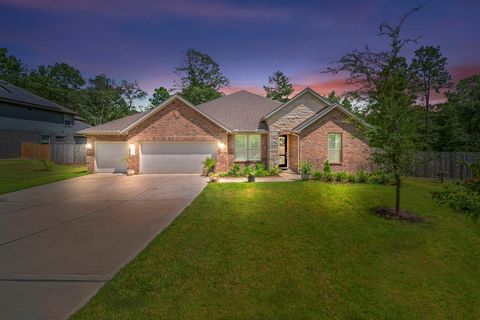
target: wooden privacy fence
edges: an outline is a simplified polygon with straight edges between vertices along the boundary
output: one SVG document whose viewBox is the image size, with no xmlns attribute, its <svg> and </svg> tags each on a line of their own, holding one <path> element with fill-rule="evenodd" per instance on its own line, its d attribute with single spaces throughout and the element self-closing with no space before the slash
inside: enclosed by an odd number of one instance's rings
<svg viewBox="0 0 480 320">
<path fill-rule="evenodd" d="M 21 157 L 22 159 L 45 160 L 51 160 L 50 147 L 49 145 L 38 144 L 34 143 L 26 142 L 22 142 L 21 145 Z"/>
<path fill-rule="evenodd" d="M 87 152 L 85 144 L 50 144 L 51 150 L 51 160 L 56 163 L 81 164 L 86 163 L 86 156 Z"/>
<path fill-rule="evenodd" d="M 21 159 L 46 160 L 50 160 L 56 163 L 75 164 L 82 164 L 86 163 L 86 156 L 87 152 L 85 144 L 39 144 L 26 142 L 22 142 L 21 149 Z"/>
<path fill-rule="evenodd" d="M 434 178 L 438 178 L 439 172 L 444 172 L 447 179 L 468 179 L 473 177 L 470 169 L 468 165 L 469 164 L 480 161 L 480 153 L 468 152 L 430 152 L 426 151 L 417 153 L 418 160 L 412 169 L 412 175 L 416 177 Z"/>
</svg>

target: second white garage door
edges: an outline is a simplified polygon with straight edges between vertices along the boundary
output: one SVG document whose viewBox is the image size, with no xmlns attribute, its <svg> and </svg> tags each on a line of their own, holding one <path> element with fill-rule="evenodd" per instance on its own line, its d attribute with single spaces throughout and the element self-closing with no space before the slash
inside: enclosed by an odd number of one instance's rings
<svg viewBox="0 0 480 320">
<path fill-rule="evenodd" d="M 201 173 L 203 166 L 202 162 L 208 157 L 216 159 L 216 142 L 212 141 L 166 141 L 164 142 L 142 142 L 140 153 L 140 173 Z"/>
</svg>

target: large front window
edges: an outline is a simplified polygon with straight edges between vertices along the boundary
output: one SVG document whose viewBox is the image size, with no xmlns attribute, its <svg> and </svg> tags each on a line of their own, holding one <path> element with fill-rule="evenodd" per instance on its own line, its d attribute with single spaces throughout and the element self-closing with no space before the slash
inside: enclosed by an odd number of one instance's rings
<svg viewBox="0 0 480 320">
<path fill-rule="evenodd" d="M 260 135 L 235 135 L 235 161 L 261 161 L 260 144 Z"/>
<path fill-rule="evenodd" d="M 342 160 L 342 137 L 341 133 L 329 133 L 328 136 L 328 159 L 330 163 L 340 163 Z"/>
</svg>

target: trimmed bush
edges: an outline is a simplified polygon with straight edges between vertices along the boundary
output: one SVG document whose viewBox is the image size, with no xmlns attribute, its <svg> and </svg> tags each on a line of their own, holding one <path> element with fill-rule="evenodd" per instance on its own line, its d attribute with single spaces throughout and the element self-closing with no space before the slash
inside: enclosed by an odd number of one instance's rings
<svg viewBox="0 0 480 320">
<path fill-rule="evenodd" d="M 270 167 L 269 174 L 270 176 L 274 176 L 278 175 L 281 171 L 282 170 L 278 167 L 280 166 L 275 166 L 271 168 Z"/>
<path fill-rule="evenodd" d="M 327 159 L 324 163 L 323 172 L 326 176 L 326 174 L 330 174 L 332 173 L 329 161 Z"/>
<path fill-rule="evenodd" d="M 346 181 L 348 176 L 346 172 L 337 172 L 335 175 L 335 180 L 338 182 Z"/>
<path fill-rule="evenodd" d="M 335 176 L 334 174 L 330 172 L 331 173 L 324 173 L 323 176 L 323 180 L 327 182 L 333 182 L 335 180 Z"/>
<path fill-rule="evenodd" d="M 322 180 L 323 176 L 323 172 L 321 171 L 318 171 L 314 172 L 314 179 L 317 180 Z"/>
<path fill-rule="evenodd" d="M 350 183 L 356 183 L 358 182 L 357 175 L 353 173 L 348 173 L 347 176 L 347 181 Z"/>
<path fill-rule="evenodd" d="M 362 170 L 362 171 L 357 172 L 357 181 L 360 183 L 366 183 L 369 179 L 370 174 L 367 172 Z"/>
<path fill-rule="evenodd" d="M 448 185 L 444 190 L 440 191 L 436 191 L 432 193 L 432 196 L 435 201 L 440 204 L 448 204 L 452 208 L 461 212 L 476 219 L 480 218 L 480 193 L 471 188 L 472 187 L 461 183 L 455 183 L 457 184 Z"/>
<path fill-rule="evenodd" d="M 266 169 L 264 164 L 262 163 L 256 163 L 255 166 L 255 175 L 258 177 L 262 177 L 269 176 L 270 174 Z"/>
</svg>

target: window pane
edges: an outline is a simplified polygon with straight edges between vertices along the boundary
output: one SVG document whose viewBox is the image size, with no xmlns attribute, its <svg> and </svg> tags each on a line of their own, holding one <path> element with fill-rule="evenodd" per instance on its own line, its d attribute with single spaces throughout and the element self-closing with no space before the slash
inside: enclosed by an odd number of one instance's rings
<svg viewBox="0 0 480 320">
<path fill-rule="evenodd" d="M 248 155 L 248 160 L 253 161 L 259 161 L 261 160 L 260 155 L 260 150 L 254 150 L 250 149 Z"/>
<path fill-rule="evenodd" d="M 328 158 L 329 162 L 334 163 L 340 163 L 340 150 L 329 150 L 328 153 Z"/>
<path fill-rule="evenodd" d="M 259 149 L 260 147 L 260 135 L 249 135 L 248 137 L 249 149 Z"/>
<path fill-rule="evenodd" d="M 240 149 L 246 149 L 247 147 L 247 136 L 245 135 L 235 135 L 235 150 Z"/>
<path fill-rule="evenodd" d="M 235 160 L 240 161 L 246 161 L 247 159 L 247 151 L 245 150 L 237 150 L 236 148 L 235 153 Z"/>
<path fill-rule="evenodd" d="M 333 133 L 335 134 L 328 134 L 328 148 L 331 149 L 339 150 L 341 147 L 341 134 L 337 133 Z"/>
</svg>

